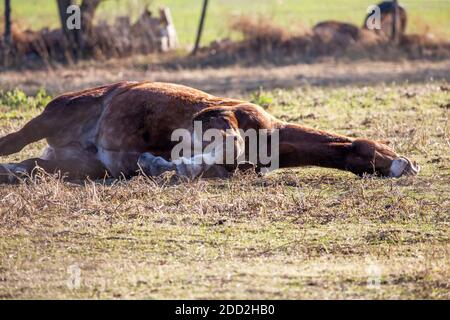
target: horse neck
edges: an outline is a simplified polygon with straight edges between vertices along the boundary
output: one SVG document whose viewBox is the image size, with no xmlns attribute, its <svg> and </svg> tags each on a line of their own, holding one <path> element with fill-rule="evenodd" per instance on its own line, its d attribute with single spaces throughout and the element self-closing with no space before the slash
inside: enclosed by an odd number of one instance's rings
<svg viewBox="0 0 450 320">
<path fill-rule="evenodd" d="M 305 127 L 300 125 L 283 123 L 278 126 L 279 132 L 280 160 L 280 167 L 284 167 L 305 166 L 310 165 L 327 167 L 341 169 L 345 169 L 346 165 L 346 159 L 353 140 L 348 137 L 323 131 Z"/>
</svg>

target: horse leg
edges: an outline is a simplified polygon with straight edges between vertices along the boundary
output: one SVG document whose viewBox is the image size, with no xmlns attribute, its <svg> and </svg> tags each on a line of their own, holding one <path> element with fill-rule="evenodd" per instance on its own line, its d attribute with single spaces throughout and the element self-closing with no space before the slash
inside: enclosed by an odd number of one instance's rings
<svg viewBox="0 0 450 320">
<path fill-rule="evenodd" d="M 245 151 L 244 141 L 237 130 L 225 132 L 217 129 L 218 136 L 223 138 L 222 141 L 216 140 L 217 143 L 211 144 L 212 148 L 206 148 L 205 152 L 197 154 L 189 158 L 183 157 L 168 161 L 161 157 L 157 157 L 148 152 L 141 155 L 138 160 L 139 167 L 147 174 L 151 176 L 157 176 L 169 171 L 174 171 L 177 175 L 193 179 L 201 176 L 205 178 L 216 177 L 226 178 L 230 176 L 229 171 L 225 168 L 228 166 L 236 166 L 239 158 Z"/>
<path fill-rule="evenodd" d="M 32 158 L 18 163 L 0 164 L 0 183 L 14 183 L 18 181 L 18 178 L 26 176 L 33 177 L 37 171 L 35 169 L 39 167 L 49 174 L 54 174 L 58 173 L 70 180 L 75 180 L 88 178 L 95 179 L 102 179 L 107 175 L 107 171 L 101 162 L 87 152 L 71 153 L 64 157 L 66 150 L 62 153 L 63 157 L 61 157 L 61 150 L 56 150 L 49 159 L 37 158 Z"/>
<path fill-rule="evenodd" d="M 159 176 L 167 172 L 172 172 L 181 177 L 187 177 L 192 179 L 197 177 L 210 178 L 226 178 L 230 177 L 230 173 L 223 165 L 209 165 L 203 162 L 197 161 L 195 157 L 189 159 L 187 158 L 178 159 L 174 161 L 169 161 L 159 156 L 155 156 L 148 152 L 143 154 L 139 157 L 138 164 L 141 170 L 147 175 L 153 177 Z"/>
<path fill-rule="evenodd" d="M 45 138 L 49 136 L 56 130 L 47 116 L 43 114 L 33 119 L 24 126 L 23 128 L 16 132 L 10 134 L 1 138 L 0 139 L 0 156 L 5 156 L 13 154 L 18 152 L 24 148 L 27 145 Z"/>
</svg>

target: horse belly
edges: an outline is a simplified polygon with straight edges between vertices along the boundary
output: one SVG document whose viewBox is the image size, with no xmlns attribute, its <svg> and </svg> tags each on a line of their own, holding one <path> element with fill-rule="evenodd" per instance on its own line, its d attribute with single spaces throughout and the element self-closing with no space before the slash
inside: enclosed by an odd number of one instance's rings
<svg viewBox="0 0 450 320">
<path fill-rule="evenodd" d="M 138 159 L 142 152 L 124 151 L 114 151 L 105 149 L 100 147 L 98 150 L 96 158 L 106 167 L 108 171 L 113 177 L 117 178 L 121 176 L 129 177 L 133 176 L 137 174 L 139 169 L 138 164 Z"/>
</svg>

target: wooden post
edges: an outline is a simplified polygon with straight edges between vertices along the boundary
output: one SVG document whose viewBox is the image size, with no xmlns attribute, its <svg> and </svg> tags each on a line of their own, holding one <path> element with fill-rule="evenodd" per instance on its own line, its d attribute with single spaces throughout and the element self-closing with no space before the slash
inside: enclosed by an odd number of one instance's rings
<svg viewBox="0 0 450 320">
<path fill-rule="evenodd" d="M 5 0 L 5 13 L 4 11 L 5 17 L 5 22 L 4 37 L 6 44 L 10 45 L 12 41 L 11 28 L 11 9 L 10 0 Z"/>
<path fill-rule="evenodd" d="M 398 6 L 398 2 L 397 0 L 393 0 L 393 11 L 392 24 L 391 41 L 393 42 L 397 42 L 399 30 L 398 31 L 399 13 Z"/>
<path fill-rule="evenodd" d="M 160 9 L 160 17 L 164 24 L 164 29 L 163 33 L 167 38 L 167 48 L 162 48 L 162 51 L 166 51 L 164 49 L 168 50 L 175 49 L 178 47 L 178 39 L 176 31 L 170 10 L 168 7 L 165 7 Z"/>
<path fill-rule="evenodd" d="M 197 51 L 198 51 L 202 34 L 205 20 L 208 3 L 208 0 L 204 0 L 203 5 L 201 17 L 198 29 L 195 45 L 193 50 L 192 55 L 196 55 Z"/>
</svg>

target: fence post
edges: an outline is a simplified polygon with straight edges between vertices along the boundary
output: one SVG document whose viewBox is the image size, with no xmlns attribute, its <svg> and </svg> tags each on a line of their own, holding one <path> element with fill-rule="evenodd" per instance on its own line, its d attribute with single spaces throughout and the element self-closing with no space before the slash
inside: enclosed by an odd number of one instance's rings
<svg viewBox="0 0 450 320">
<path fill-rule="evenodd" d="M 391 41 L 393 42 L 397 42 L 398 36 L 398 31 L 399 33 L 398 27 L 399 17 L 398 12 L 399 14 L 398 6 L 398 2 L 397 0 L 393 0 L 393 13 L 392 24 Z"/>
<path fill-rule="evenodd" d="M 6 44 L 10 45 L 12 41 L 11 28 L 11 7 L 10 0 L 5 0 L 5 13 L 4 11 L 5 17 L 5 24 L 4 37 Z"/>
<path fill-rule="evenodd" d="M 176 30 L 173 21 L 170 9 L 168 7 L 164 7 L 160 9 L 160 17 L 162 20 L 164 25 L 163 34 L 163 35 L 167 37 L 167 46 L 165 49 L 163 45 L 161 48 L 163 52 L 164 51 L 177 48 L 178 46 L 178 39 Z"/>
<path fill-rule="evenodd" d="M 208 0 L 204 0 L 203 5 L 201 17 L 198 29 L 195 45 L 193 50 L 192 55 L 196 55 L 197 52 L 199 48 L 201 37 L 203 31 L 204 23 L 205 18 L 208 4 Z"/>
</svg>

